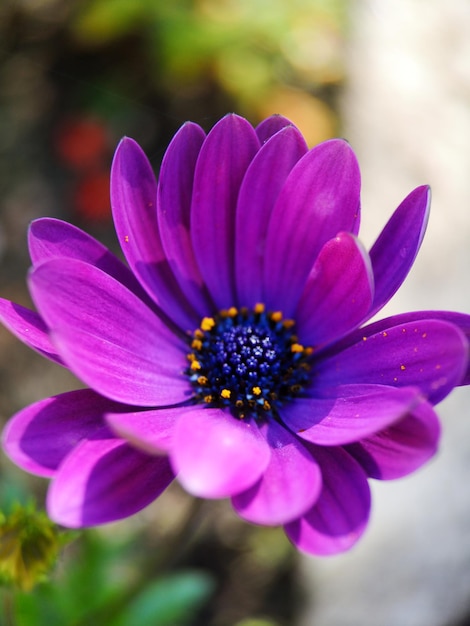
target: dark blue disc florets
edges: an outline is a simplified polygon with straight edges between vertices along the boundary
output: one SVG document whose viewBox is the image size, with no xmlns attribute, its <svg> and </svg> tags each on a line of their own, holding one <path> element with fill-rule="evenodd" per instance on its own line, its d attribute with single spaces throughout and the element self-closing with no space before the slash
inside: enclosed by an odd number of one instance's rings
<svg viewBox="0 0 470 626">
<path fill-rule="evenodd" d="M 260 417 L 275 413 L 279 405 L 299 394 L 308 381 L 309 375 L 308 357 L 313 350 L 300 345 L 294 333 L 294 324 L 292 320 L 283 320 L 280 312 L 266 313 L 263 305 L 259 304 L 252 310 L 232 308 L 213 318 L 204 318 L 199 329 L 194 332 L 191 341 L 192 352 L 188 356 L 190 363 L 187 372 L 196 393 L 196 399 L 211 406 L 230 408 L 234 415 L 241 418 L 247 416 Z"/>
</svg>

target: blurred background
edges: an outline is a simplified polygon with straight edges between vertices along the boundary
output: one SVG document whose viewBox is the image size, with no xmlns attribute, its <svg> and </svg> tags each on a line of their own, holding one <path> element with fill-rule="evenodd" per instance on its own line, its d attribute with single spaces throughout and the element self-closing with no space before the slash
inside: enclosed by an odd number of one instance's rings
<svg viewBox="0 0 470 626">
<path fill-rule="evenodd" d="M 254 125 L 269 114 L 281 113 L 298 125 L 311 146 L 333 136 L 346 137 L 359 157 L 363 178 L 363 241 L 369 248 L 395 207 L 413 187 L 429 182 L 433 190 L 433 205 L 427 237 L 410 278 L 385 313 L 432 308 L 470 311 L 469 267 L 470 263 L 470 1 L 464 0 L 290 0 L 0 0 L 0 295 L 28 306 L 26 231 L 31 219 L 54 215 L 77 224 L 116 250 L 109 208 L 109 170 L 114 148 L 123 134 L 137 139 L 157 170 L 168 140 L 185 120 L 194 120 L 208 130 L 229 110 L 246 116 Z M 440 410 L 444 426 L 442 450 L 430 466 L 403 481 L 374 485 L 374 508 L 369 532 L 351 553 L 326 560 L 298 556 L 278 529 L 259 529 L 238 521 L 226 502 L 209 503 L 196 510 L 176 485 L 156 503 L 131 520 L 79 535 L 64 549 L 50 580 L 27 592 L 3 592 L 0 624 L 32 626 L 96 623 L 112 626 L 358 626 L 464 626 L 470 623 L 470 439 L 469 390 L 457 390 Z M 27 404 L 78 386 L 65 371 L 46 363 L 0 328 L 0 417 L 2 421 Z M 0 503 L 6 511 L 16 499 L 27 503 L 33 493 L 42 507 L 47 482 L 28 477 L 1 458 Z"/>
</svg>

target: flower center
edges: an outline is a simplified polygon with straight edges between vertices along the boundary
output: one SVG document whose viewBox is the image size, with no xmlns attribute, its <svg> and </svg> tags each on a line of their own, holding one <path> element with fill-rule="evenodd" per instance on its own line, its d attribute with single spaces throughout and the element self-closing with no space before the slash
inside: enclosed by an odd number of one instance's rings
<svg viewBox="0 0 470 626">
<path fill-rule="evenodd" d="M 299 394 L 310 378 L 308 359 L 313 350 L 300 344 L 295 334 L 293 320 L 284 320 L 280 312 L 266 312 L 263 304 L 257 304 L 253 310 L 232 308 L 221 312 L 213 318 L 204 318 L 191 338 L 192 352 L 187 356 L 190 364 L 186 371 L 196 394 L 197 401 L 216 407 L 228 407 L 237 418 L 249 416 L 260 418 L 275 414 L 278 406 Z"/>
</svg>

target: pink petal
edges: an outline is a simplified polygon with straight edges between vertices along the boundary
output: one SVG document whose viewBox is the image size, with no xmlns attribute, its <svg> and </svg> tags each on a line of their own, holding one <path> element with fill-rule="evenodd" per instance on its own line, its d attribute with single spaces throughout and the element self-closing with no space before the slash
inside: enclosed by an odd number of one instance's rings
<svg viewBox="0 0 470 626">
<path fill-rule="evenodd" d="M 316 500 L 321 489 L 321 472 L 314 458 L 297 439 L 281 426 L 272 420 L 263 430 L 264 434 L 271 449 L 271 456 L 269 464 L 258 482 L 245 491 L 233 497 L 232 502 L 235 509 L 239 515 L 250 522 L 266 525 L 278 525 L 286 523 L 295 519 L 306 512 Z"/>
<path fill-rule="evenodd" d="M 340 140 L 329 140 L 309 151 L 293 168 L 279 196 L 270 221 L 266 243 L 266 253 L 264 267 L 264 281 L 267 307 L 272 310 L 282 310 L 287 317 L 292 317 L 314 262 L 324 244 L 341 231 L 351 231 L 359 210 L 360 175 L 356 159 L 348 144 Z"/>
<path fill-rule="evenodd" d="M 158 226 L 156 206 L 157 196 L 157 187 L 154 175 L 149 162 L 139 146 L 132 140 L 127 138 L 121 141 L 114 157 L 111 173 L 111 201 L 116 231 L 121 247 L 132 271 L 154 301 L 179 328 L 185 331 L 198 327 L 200 318 L 178 286 L 163 249 Z"/>
<path fill-rule="evenodd" d="M 391 425 L 384 430 L 364 439 L 358 443 L 347 446 L 347 450 L 352 454 L 365 470 L 370 477 L 385 480 L 400 478 L 415 471 L 432 458 L 437 451 L 440 433 L 440 426 L 438 418 L 431 405 L 422 403 L 403 419 Z"/>
<path fill-rule="evenodd" d="M 190 385 L 182 373 L 185 367 L 184 345 L 167 329 L 154 312 L 149 309 L 132 293 L 111 277 L 93 266 L 76 260 L 63 258 L 46 262 L 37 267 L 30 275 L 30 288 L 37 307 L 53 332 L 55 344 L 64 360 L 78 377 L 102 395 L 130 405 L 151 406 L 176 403 L 185 400 L 190 394 Z"/>
<path fill-rule="evenodd" d="M 288 119 L 281 115 L 277 114 L 264 119 L 255 129 L 257 135 L 261 145 L 271 138 L 274 135 L 280 131 L 287 126 L 293 126 L 292 122 Z"/>
<path fill-rule="evenodd" d="M 371 497 L 365 473 L 360 466 L 347 452 L 340 448 L 320 448 L 314 447 L 314 454 L 321 467 L 323 482 L 323 489 L 316 503 L 304 516 L 292 522 L 285 527 L 286 534 L 298 549 L 308 554 L 323 556 L 340 553 L 350 549 L 362 535 L 367 525 L 370 511 Z"/>
<path fill-rule="evenodd" d="M 0 321 L 8 330 L 29 347 L 48 359 L 61 365 L 64 365 L 62 358 L 59 356 L 55 347 L 50 340 L 48 329 L 41 317 L 35 312 L 13 302 L 0 298 Z"/>
<path fill-rule="evenodd" d="M 188 122 L 181 127 L 166 150 L 160 170 L 157 191 L 157 201 L 158 221 L 162 245 L 168 262 L 183 293 L 197 311 L 201 319 L 213 311 L 213 306 L 207 293 L 193 253 L 190 230 L 190 217 L 194 172 L 197 158 L 206 134 L 198 125 Z"/>
<path fill-rule="evenodd" d="M 338 338 L 357 327 L 365 318 L 372 303 L 374 286 L 371 265 L 367 254 L 355 237 L 348 233 L 342 233 L 325 244 L 316 260 L 308 279 L 295 316 L 298 334 L 303 344 L 311 346 L 324 345 Z"/>
<path fill-rule="evenodd" d="M 183 414 L 176 424 L 173 441 L 173 448 L 170 455 L 175 472 L 184 488 L 193 495 L 209 498 L 220 498 L 232 496 L 252 486 L 260 477 L 268 465 L 270 457 L 270 448 L 254 422 L 236 419 L 229 412 L 219 409 L 212 409 L 195 405 L 192 410 Z"/>
<path fill-rule="evenodd" d="M 264 301 L 263 286 L 263 265 L 265 250 L 265 242 L 270 216 L 276 201 L 287 177 L 295 164 L 307 151 L 307 147 L 302 136 L 294 126 L 286 126 L 265 143 L 256 155 L 248 168 L 240 189 L 237 208 L 235 252 L 238 305 L 252 307 L 257 303 Z"/>
<path fill-rule="evenodd" d="M 174 477 L 167 457 L 154 457 L 144 454 L 118 438 L 102 438 L 82 441 L 65 460 L 59 468 L 56 476 L 49 489 L 47 500 L 47 511 L 52 520 L 64 526 L 74 528 L 92 526 L 122 519 L 138 512 L 158 497 L 172 481 Z"/>
<path fill-rule="evenodd" d="M 59 465 L 64 459 L 82 439 L 91 437 L 104 429 L 103 415 L 107 411 L 121 411 L 124 407 L 102 397 L 87 388 L 44 399 L 25 408 L 10 419 L 3 432 L 3 447 L 8 456 L 19 466 L 31 473 L 49 477 L 54 475 Z"/>
<path fill-rule="evenodd" d="M 106 421 L 112 430 L 119 436 L 138 448 L 150 454 L 160 454 L 171 451 L 175 424 L 183 413 L 192 411 L 194 407 L 180 406 L 172 408 L 165 408 L 135 412 L 107 413 Z"/>
<path fill-rule="evenodd" d="M 356 384 L 358 385 L 342 385 L 330 390 L 327 397 L 297 398 L 282 409 L 282 417 L 287 426 L 303 439 L 320 445 L 341 445 L 357 441 L 389 426 L 402 418 L 419 404 L 423 398 L 417 388 L 399 388 L 376 385 Z"/>
<path fill-rule="evenodd" d="M 457 385 L 462 381 L 467 367 L 468 357 L 468 342 L 461 330 L 456 326 L 447 322 L 430 319 L 422 319 L 417 321 L 407 322 L 391 327 L 379 324 L 364 328 L 353 336 L 356 343 L 328 357 L 324 356 L 312 372 L 317 388 L 335 387 L 341 384 L 376 384 L 399 387 L 412 386 L 418 387 L 426 398 L 434 404 L 440 401 Z M 398 318 L 391 318 L 388 323 L 396 323 Z M 380 332 L 376 332 L 379 327 L 387 328 Z M 336 351 L 342 346 L 332 348 Z"/>
<path fill-rule="evenodd" d="M 228 115 L 216 124 L 209 133 L 201 149 L 196 167 L 193 191 L 193 202 L 191 212 L 191 232 L 195 254 L 203 277 L 218 309 L 228 308 L 235 305 L 234 243 L 235 217 L 239 189 L 248 166 L 259 148 L 259 142 L 251 125 L 244 119 L 235 115 Z"/>
<path fill-rule="evenodd" d="M 388 302 L 404 281 L 412 266 L 423 240 L 429 216 L 431 196 L 430 188 L 426 185 L 417 188 L 406 197 L 393 214 L 370 251 L 376 286 L 374 302 L 369 315 L 371 317 Z"/>
</svg>

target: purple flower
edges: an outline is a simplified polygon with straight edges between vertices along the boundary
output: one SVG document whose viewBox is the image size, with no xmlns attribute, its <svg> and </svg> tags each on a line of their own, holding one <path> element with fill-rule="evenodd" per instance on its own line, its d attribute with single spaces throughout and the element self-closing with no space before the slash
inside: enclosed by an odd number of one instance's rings
<svg viewBox="0 0 470 626">
<path fill-rule="evenodd" d="M 446 312 L 409 313 L 363 326 L 396 292 L 411 267 L 423 237 L 429 209 L 429 188 L 419 186 L 401 203 L 368 254 L 359 243 L 360 177 L 356 158 L 346 141 L 330 140 L 309 151 L 299 131 L 283 117 L 270 117 L 255 129 L 245 120 L 232 114 L 222 119 L 206 137 L 200 126 L 188 122 L 178 132 L 165 154 L 157 184 L 145 155 L 132 139 L 124 139 L 118 147 L 112 169 L 111 195 L 116 231 L 128 266 L 80 229 L 55 219 L 39 219 L 30 226 L 29 244 L 33 267 L 29 276 L 30 291 L 39 314 L 5 300 L 1 301 L 0 318 L 21 340 L 48 358 L 68 368 L 89 387 L 42 400 L 20 411 L 6 426 L 3 443 L 9 458 L 29 472 L 52 478 L 46 506 L 52 519 L 68 527 L 95 525 L 131 516 L 157 498 L 176 476 L 189 493 L 206 498 L 230 498 L 238 515 L 254 524 L 283 525 L 290 540 L 303 552 L 326 555 L 349 549 L 365 530 L 371 505 L 368 478 L 393 479 L 414 471 L 436 453 L 440 427 L 433 407 L 457 385 L 469 383 L 468 358 L 469 315 Z"/>
</svg>

